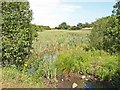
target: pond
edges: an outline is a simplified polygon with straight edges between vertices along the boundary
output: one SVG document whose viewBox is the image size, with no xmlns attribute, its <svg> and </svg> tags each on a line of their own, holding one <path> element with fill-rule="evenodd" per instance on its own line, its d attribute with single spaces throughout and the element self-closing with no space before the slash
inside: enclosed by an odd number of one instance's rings
<svg viewBox="0 0 120 90">
<path fill-rule="evenodd" d="M 58 79 L 58 82 L 56 87 L 59 88 L 72 88 L 74 83 L 77 85 L 76 88 L 113 88 L 114 87 L 110 82 L 106 81 L 101 81 L 95 77 L 94 76 L 86 75 L 87 76 L 83 75 L 76 74 L 72 74 L 67 77 L 63 77 Z M 85 76 L 85 78 L 84 79 L 81 77 Z"/>
</svg>

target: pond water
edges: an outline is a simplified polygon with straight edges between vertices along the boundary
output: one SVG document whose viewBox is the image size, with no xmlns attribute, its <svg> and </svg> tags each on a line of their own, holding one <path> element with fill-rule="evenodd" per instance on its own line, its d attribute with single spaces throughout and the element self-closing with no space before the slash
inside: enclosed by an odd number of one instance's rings
<svg viewBox="0 0 120 90">
<path fill-rule="evenodd" d="M 70 77 L 66 79 L 66 78 L 60 80 L 59 78 L 57 85 L 57 88 L 72 88 L 73 83 L 76 83 L 78 85 L 77 88 L 113 88 L 112 84 L 111 83 L 106 81 L 107 82 L 103 81 L 105 82 L 98 80 L 94 80 L 94 78 L 93 76 L 90 77 L 93 78 L 93 79 L 90 79 L 90 78 L 86 80 L 85 79 L 81 79 L 81 76 L 79 75 L 76 76 L 75 74 L 74 76 L 70 76 Z"/>
<path fill-rule="evenodd" d="M 43 56 L 43 60 L 55 60 L 57 56 L 54 52 L 53 54 L 46 54 Z"/>
</svg>

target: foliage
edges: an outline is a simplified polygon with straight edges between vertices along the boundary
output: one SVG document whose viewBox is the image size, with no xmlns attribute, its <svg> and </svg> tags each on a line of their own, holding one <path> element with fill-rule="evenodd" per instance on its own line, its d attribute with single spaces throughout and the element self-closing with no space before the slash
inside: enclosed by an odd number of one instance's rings
<svg viewBox="0 0 120 90">
<path fill-rule="evenodd" d="M 31 24 L 32 31 L 33 30 L 35 30 L 37 32 L 41 32 L 45 29 L 40 25 Z"/>
<path fill-rule="evenodd" d="M 104 17 L 100 19 L 98 19 L 95 23 L 94 21 L 93 28 L 90 38 L 91 40 L 91 46 L 92 44 L 95 48 L 100 49 L 102 49 L 111 53 L 119 52 L 120 50 L 120 27 L 119 29 L 120 25 L 120 16 L 119 18 L 120 14 L 120 1 L 119 1 L 112 7 L 114 7 L 113 14 L 115 14 L 107 17 Z"/>
<path fill-rule="evenodd" d="M 100 19 L 99 19 L 94 23 L 93 28 L 93 29 L 90 36 L 91 44 L 93 46 L 97 49 L 102 49 L 111 53 L 116 53 L 114 52 L 118 51 L 120 43 L 119 41 L 120 37 L 120 31 L 118 29 L 119 24 L 118 23 L 118 18 L 117 20 L 116 16 L 112 15 L 113 16 L 104 17 Z"/>
<path fill-rule="evenodd" d="M 78 29 L 86 28 L 87 26 L 87 28 L 92 27 L 92 24 L 85 22 L 87 23 L 78 23 L 77 26 Z"/>
<path fill-rule="evenodd" d="M 92 27 L 92 24 L 86 22 L 86 24 L 85 22 L 82 26 L 82 28 L 86 28 L 87 26 L 87 28 Z"/>
<path fill-rule="evenodd" d="M 41 32 L 45 29 L 39 25 L 31 24 L 30 24 L 32 36 L 33 39 L 38 36 L 38 33 L 36 32 Z"/>
<path fill-rule="evenodd" d="M 119 8 L 120 2 L 117 2 L 114 8 L 116 8 L 114 11 L 115 15 L 110 16 L 99 19 L 95 22 L 91 24 L 87 23 L 78 23 L 77 26 L 73 26 L 67 25 L 66 21 L 62 23 L 55 29 L 65 29 L 62 31 L 52 31 L 51 28 L 48 26 L 42 26 L 38 25 L 30 24 L 30 22 L 32 19 L 32 13 L 30 9 L 29 4 L 28 2 L 3 2 L 2 5 L 2 12 L 3 18 L 2 29 L 2 59 L 2 64 L 7 66 L 8 65 L 10 67 L 3 67 L 3 81 L 7 80 L 11 82 L 23 84 L 37 87 L 41 87 L 42 78 L 52 79 L 56 80 L 57 75 L 67 73 L 76 73 L 76 72 L 80 74 L 91 74 L 100 77 L 100 79 L 105 80 L 113 80 L 115 84 L 118 83 L 118 87 L 120 82 L 120 77 L 119 79 L 120 74 L 118 66 L 118 59 L 116 55 L 115 54 L 111 55 L 106 52 L 114 53 L 120 51 L 120 44 L 119 13 L 120 15 Z M 89 40 L 87 36 L 88 32 L 82 32 L 82 30 L 78 32 L 76 31 L 63 31 L 67 29 L 71 30 L 75 30 L 87 27 L 91 27 L 93 24 L 93 29 L 90 36 L 91 43 L 91 47 L 87 46 Z M 29 58 L 33 38 L 34 39 L 33 50 L 32 54 Z M 21 71 L 15 68 L 21 65 L 22 65 L 22 71 Z M 44 30 L 51 30 L 51 31 L 39 32 L 37 33 L 37 31 L 41 31 Z M 37 34 L 39 35 L 37 39 L 35 41 L 34 37 L 37 37 Z M 101 49 L 99 50 L 95 50 L 92 46 L 93 46 L 97 49 Z M 102 51 L 102 49 L 104 50 L 106 51 Z"/>
<path fill-rule="evenodd" d="M 113 6 L 114 10 L 113 11 L 113 15 L 99 19 L 95 22 L 93 24 L 93 29 L 91 33 L 90 38 L 91 42 L 90 42 L 92 46 L 93 46 L 97 49 L 102 49 L 112 54 L 115 53 L 119 54 L 118 55 L 118 64 L 115 66 L 117 66 L 116 70 L 113 75 L 114 76 L 111 76 L 114 82 L 115 85 L 119 87 L 120 85 L 120 66 L 119 68 L 120 64 L 120 56 L 119 58 L 120 54 L 119 56 L 120 52 L 120 1 L 116 1 L 118 2 Z M 107 66 L 111 67 L 113 66 L 108 66 L 111 64 L 107 65 L 106 63 Z M 104 68 L 102 69 L 106 70 L 106 68 Z M 103 72 L 104 71 L 101 71 L 102 74 Z M 105 72 L 106 72 L 105 70 L 104 73 Z"/>
<path fill-rule="evenodd" d="M 120 86 L 120 40 L 119 40 L 115 43 L 117 43 L 117 47 L 118 57 L 119 62 L 118 63 L 118 67 L 116 72 L 113 78 L 114 80 L 115 78 L 114 82 L 119 88 Z M 117 39 L 120 39 L 120 1 L 116 1 L 118 2 L 113 6 L 114 10 L 113 8 L 113 14 L 115 14 L 116 15 L 118 20 L 119 20 L 118 23 L 118 31 L 119 37 L 118 35 L 119 38 Z"/>
<path fill-rule="evenodd" d="M 71 26 L 70 30 L 78 30 L 77 26 Z"/>
<path fill-rule="evenodd" d="M 30 24 L 32 36 L 33 40 L 34 39 L 38 36 L 38 32 L 41 32 L 45 30 L 50 30 L 52 29 L 48 26 L 44 26 L 40 25 Z"/>
<path fill-rule="evenodd" d="M 113 13 L 116 14 L 120 19 L 120 1 L 116 1 L 118 2 L 112 7 L 114 8 Z"/>
<path fill-rule="evenodd" d="M 47 54 L 45 53 L 41 56 L 38 57 L 37 55 L 33 55 L 29 58 L 28 62 L 25 63 L 28 65 L 25 66 L 25 70 L 28 76 L 33 77 L 35 77 L 33 78 L 37 81 L 35 82 L 39 82 L 39 78 L 38 80 L 39 76 L 40 78 L 44 78 L 54 80 L 56 80 L 56 74 L 57 76 L 56 71 L 56 69 L 53 63 L 54 62 L 53 58 L 54 59 L 51 55 L 50 53 L 49 55 L 47 51 Z"/>
<path fill-rule="evenodd" d="M 52 29 L 48 26 L 39 26 L 45 30 L 50 30 Z"/>
<path fill-rule="evenodd" d="M 12 84 L 8 87 L 11 88 L 11 87 L 16 88 L 29 88 L 27 87 L 31 88 L 34 88 L 43 87 L 42 78 L 43 77 L 37 77 L 37 78 L 33 75 L 34 76 L 30 76 L 26 73 L 28 72 L 22 71 L 20 71 L 13 66 L 9 67 L 3 67 L 2 70 L 2 78 L 3 86 L 5 83 Z M 2 86 L 5 88 L 7 87 Z"/>
<path fill-rule="evenodd" d="M 112 7 L 114 8 L 113 13 L 114 14 L 116 15 L 118 20 L 117 31 L 118 35 L 118 39 L 120 39 L 120 1 L 116 1 L 118 2 Z M 120 40 L 114 42 L 118 43 L 117 44 L 117 50 L 120 54 Z"/>
<path fill-rule="evenodd" d="M 47 79 L 51 81 L 56 82 L 57 76 L 61 75 L 62 74 L 71 72 L 75 73 L 84 74 L 90 74 L 95 75 L 100 77 L 100 79 L 105 80 L 103 79 L 110 80 L 118 81 L 116 76 L 119 75 L 117 74 L 116 74 L 117 66 L 117 61 L 118 63 L 117 56 L 115 55 L 110 55 L 110 54 L 103 51 L 92 49 L 91 48 L 91 47 L 86 46 L 89 45 L 85 42 L 88 40 L 87 34 L 91 33 L 89 32 L 79 31 L 67 31 L 63 30 L 61 31 L 49 30 L 51 31 L 38 32 L 37 42 L 35 39 L 33 43 L 34 51 L 32 56 L 30 56 L 29 60 L 25 62 L 24 67 L 24 73 L 26 76 L 26 78 L 29 77 L 29 79 L 25 79 L 23 74 L 23 76 L 22 76 L 25 80 L 25 82 L 24 83 L 22 78 L 21 83 L 23 83 L 25 84 L 28 80 L 31 86 L 32 82 L 33 83 L 36 85 L 41 85 L 42 79 Z M 13 79 L 12 78 L 7 76 L 11 76 L 11 74 L 7 74 L 6 79 L 3 80 L 10 79 L 11 81 L 18 80 L 18 78 Z M 11 67 L 9 71 L 8 69 L 5 71 L 11 72 L 12 69 L 14 71 L 12 72 L 17 72 L 12 68 Z M 81 40 L 85 41 L 82 44 L 81 42 L 80 44 Z M 58 42 L 62 42 L 61 43 L 59 46 Z M 13 75 L 14 77 L 18 75 L 15 74 Z M 74 42 L 72 42 L 72 38 Z M 76 46 L 73 45 L 76 44 Z M 115 74 L 117 75 L 115 76 L 114 76 Z M 21 71 L 20 74 L 21 76 Z M 53 39 L 54 37 L 54 41 Z M 62 46 L 62 50 L 61 48 Z"/>
<path fill-rule="evenodd" d="M 117 56 L 115 55 L 112 56 L 107 53 L 103 51 L 99 51 L 98 49 L 98 51 L 94 50 L 85 51 L 84 48 L 78 47 L 77 48 L 73 48 L 69 50 L 64 50 L 59 53 L 61 54 L 58 54 L 57 59 L 55 62 L 55 64 L 57 68 L 58 73 L 68 73 L 72 72 L 74 73 L 76 72 L 82 74 L 91 74 L 99 77 L 103 80 L 111 80 L 114 75 L 116 71 L 118 61 L 117 60 Z"/>
<path fill-rule="evenodd" d="M 77 26 L 78 29 L 82 29 L 83 25 L 82 23 L 78 23 Z"/>
<path fill-rule="evenodd" d="M 58 28 L 61 29 L 66 30 L 64 29 L 68 29 L 68 26 L 66 22 L 62 22 L 59 26 Z"/>
<path fill-rule="evenodd" d="M 30 23 L 32 19 L 32 13 L 29 6 L 29 2 L 2 2 L 2 21 L 3 19 L 2 28 L 2 63 L 3 65 L 7 65 L 8 63 L 8 65 L 15 64 L 17 66 L 22 65 L 24 62 L 25 58 L 27 58 L 30 53 L 30 49 L 32 44 L 32 35 L 31 31 L 32 32 L 30 28 Z"/>
<path fill-rule="evenodd" d="M 57 27 L 54 28 L 56 29 L 60 29 L 67 30 L 65 29 L 70 30 L 79 30 L 83 28 L 85 28 L 88 27 L 86 28 L 92 27 L 92 24 L 86 23 L 88 22 L 84 23 L 79 23 L 75 26 L 71 26 L 66 24 L 68 23 L 64 22 L 62 23 Z"/>
</svg>

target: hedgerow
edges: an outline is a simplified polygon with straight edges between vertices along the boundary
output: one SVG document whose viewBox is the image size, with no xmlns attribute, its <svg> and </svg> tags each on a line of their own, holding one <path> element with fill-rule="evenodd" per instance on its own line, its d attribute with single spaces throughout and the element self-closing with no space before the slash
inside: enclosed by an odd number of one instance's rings
<svg viewBox="0 0 120 90">
<path fill-rule="evenodd" d="M 2 65 L 10 65 L 15 64 L 17 67 L 23 65 L 23 64 L 25 61 L 25 59 L 29 57 L 30 53 L 30 51 L 32 43 L 32 35 L 30 27 L 30 23 L 32 19 L 32 11 L 30 9 L 29 2 L 5 2 L 3 1 L 1 6 L 2 10 L 1 9 L 3 23 L 2 24 Z"/>
</svg>

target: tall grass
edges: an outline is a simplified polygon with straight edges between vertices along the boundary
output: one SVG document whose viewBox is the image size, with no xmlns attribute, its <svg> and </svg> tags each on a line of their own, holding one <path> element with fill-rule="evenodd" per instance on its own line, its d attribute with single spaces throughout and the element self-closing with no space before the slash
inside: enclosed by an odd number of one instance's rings
<svg viewBox="0 0 120 90">
<path fill-rule="evenodd" d="M 23 71 L 19 71 L 19 70 L 13 67 L 5 67 L 3 68 L 2 69 L 2 76 L 3 88 L 12 88 L 10 87 L 17 88 L 28 88 L 28 87 L 32 88 L 43 87 L 42 82 L 42 78 L 40 77 L 35 78 L 35 76 L 30 77 L 27 73 L 28 72 Z"/>
<path fill-rule="evenodd" d="M 58 54 L 57 60 L 55 62 L 56 68 L 57 66 L 57 71 L 60 73 L 65 73 L 76 72 L 80 74 L 91 74 L 99 77 L 103 80 L 111 80 L 113 75 L 114 75 L 117 69 L 118 60 L 116 55 L 114 55 L 112 56 L 107 53 L 103 51 L 96 51 L 98 50 L 92 51 L 91 50 L 87 51 L 83 50 L 83 48 L 79 47 L 78 48 L 74 48 L 70 50 L 65 50 L 60 52 L 60 54 Z"/>
</svg>

